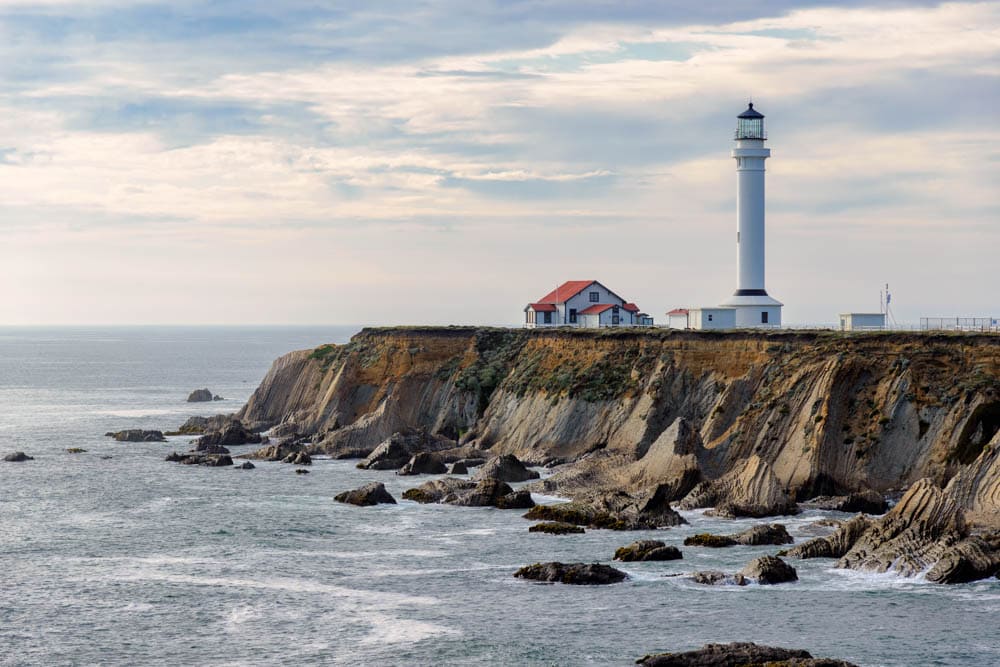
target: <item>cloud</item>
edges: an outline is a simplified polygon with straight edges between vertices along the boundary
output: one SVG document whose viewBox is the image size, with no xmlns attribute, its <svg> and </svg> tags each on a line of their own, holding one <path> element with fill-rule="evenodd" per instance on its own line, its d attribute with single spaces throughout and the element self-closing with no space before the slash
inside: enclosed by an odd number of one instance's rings
<svg viewBox="0 0 1000 667">
<path fill-rule="evenodd" d="M 731 291 L 733 172 L 728 153 L 734 116 L 751 93 L 768 116 L 773 156 L 769 164 L 770 274 L 811 319 L 833 307 L 831 295 L 805 304 L 789 271 L 804 256 L 830 271 L 812 291 L 836 292 L 834 254 L 851 256 L 870 239 L 906 235 L 908 253 L 858 269 L 865 276 L 893 269 L 923 285 L 927 277 L 908 274 L 907 263 L 950 247 L 956 235 L 981 247 L 999 241 L 995 113 L 999 101 L 1000 9 L 995 3 L 856 3 L 831 7 L 818 2 L 700 3 L 510 2 L 447 2 L 339 3 L 336 9 L 317 9 L 314 3 L 212 2 L 0 3 L 0 199 L 16 237 L 0 257 L 30 275 L 16 256 L 66 262 L 75 241 L 92 253 L 108 235 L 132 258 L 150 243 L 167 257 L 160 266 L 191 266 L 190 242 L 224 253 L 239 242 L 241 262 L 265 266 L 267 247 L 292 255 L 298 243 L 327 252 L 307 252 L 293 273 L 311 290 L 330 281 L 392 300 L 392 289 L 417 281 L 428 289 L 456 289 L 454 271 L 436 275 L 423 267 L 460 267 L 464 290 L 489 289 L 513 265 L 521 273 L 497 312 L 509 313 L 540 286 L 602 267 L 650 311 Z M 540 265 L 523 261 L 517 238 L 552 245 Z M 360 297 L 350 316 L 374 322 L 382 312 Z M 264 282 L 228 259 L 216 260 L 257 286 Z M 274 319 L 304 319 L 306 310 L 275 312 Z M 498 322 L 492 306 L 467 316 Z M 621 259 L 607 260 L 610 246 L 628 249 Z M 351 271 L 329 272 L 327 261 L 339 261 Z M 73 258 L 75 271 L 93 271 L 93 265 Z M 828 255 L 816 258 L 809 243 L 822 244 Z M 451 318 L 414 311 L 410 317 Z"/>
</svg>

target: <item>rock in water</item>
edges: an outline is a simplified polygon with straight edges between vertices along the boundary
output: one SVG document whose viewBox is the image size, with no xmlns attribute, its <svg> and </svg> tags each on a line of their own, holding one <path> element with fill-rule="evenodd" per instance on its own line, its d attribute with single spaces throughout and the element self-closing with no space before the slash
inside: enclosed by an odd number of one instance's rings
<svg viewBox="0 0 1000 667">
<path fill-rule="evenodd" d="M 694 546 L 714 548 L 722 548 L 736 545 L 737 543 L 732 537 L 724 535 L 716 535 L 705 533 L 688 536 L 683 542 L 684 546 Z"/>
<path fill-rule="evenodd" d="M 796 581 L 798 577 L 794 568 L 775 556 L 763 556 L 748 563 L 738 574 L 748 579 L 756 580 L 759 584 L 775 584 Z"/>
<path fill-rule="evenodd" d="M 430 434 L 423 430 L 407 430 L 396 432 L 384 440 L 367 455 L 364 460 L 358 463 L 357 467 L 363 469 L 386 470 L 396 470 L 405 465 L 413 455 L 423 452 L 434 453 L 453 447 L 454 442 L 442 437 Z"/>
<path fill-rule="evenodd" d="M 528 532 L 538 532 L 556 535 L 577 534 L 581 534 L 585 533 L 584 528 L 571 524 L 559 522 L 542 522 L 529 527 Z"/>
<path fill-rule="evenodd" d="M 828 536 L 815 538 L 785 551 L 779 552 L 778 556 L 785 556 L 804 559 L 821 557 L 832 558 L 839 558 L 845 555 L 857 540 L 859 536 L 870 528 L 872 521 L 863 515 L 859 515 L 844 523 L 832 534 Z"/>
<path fill-rule="evenodd" d="M 884 514 L 888 509 L 888 503 L 882 495 L 872 490 L 865 490 L 845 496 L 826 496 L 814 498 L 807 504 L 823 510 L 856 513 L 860 512 L 875 515 Z"/>
<path fill-rule="evenodd" d="M 945 551 L 939 560 L 926 575 L 926 579 L 934 583 L 951 584 L 971 582 L 998 575 L 1000 571 L 1000 532 L 986 535 L 976 535 L 966 539 Z"/>
<path fill-rule="evenodd" d="M 592 564 L 578 563 L 565 564 L 558 562 L 538 563 L 520 568 L 513 576 L 537 581 L 581 585 L 606 585 L 620 582 L 627 578 L 625 573 L 609 566 L 596 563 Z"/>
<path fill-rule="evenodd" d="M 213 401 L 214 395 L 208 388 L 194 390 L 190 393 L 187 399 L 187 402 L 208 402 Z"/>
<path fill-rule="evenodd" d="M 255 468 L 254 464 L 249 461 L 246 461 L 236 468 L 244 470 L 250 470 L 255 469 Z"/>
<path fill-rule="evenodd" d="M 6 462 L 23 462 L 27 461 L 34 460 L 34 457 L 28 456 L 23 451 L 19 451 L 6 455 L 3 460 Z"/>
<path fill-rule="evenodd" d="M 301 447 L 297 446 L 283 445 L 280 444 L 276 445 L 268 445 L 248 454 L 241 455 L 239 458 L 244 458 L 254 460 L 281 462 L 288 460 L 294 461 L 296 457 L 299 453 L 304 453 Z"/>
<path fill-rule="evenodd" d="M 158 430 L 127 429 L 122 431 L 105 433 L 106 436 L 111 437 L 120 442 L 162 442 L 166 440 L 162 432 Z"/>
<path fill-rule="evenodd" d="M 789 667 L 858 667 L 853 664 L 838 660 L 816 659 L 806 651 L 763 646 L 752 643 L 731 643 L 729 644 L 707 644 L 700 649 L 684 652 L 647 655 L 637 660 L 636 664 L 646 667 L 761 667 L 768 665 L 785 665 Z"/>
<path fill-rule="evenodd" d="M 281 460 L 282 463 L 289 463 L 295 465 L 312 465 L 312 460 L 309 454 L 304 451 L 299 451 L 290 453 Z"/>
<path fill-rule="evenodd" d="M 427 481 L 418 487 L 406 490 L 401 496 L 405 499 L 425 504 L 442 502 L 447 497 L 454 497 L 459 491 L 465 491 L 475 488 L 476 484 L 466 480 L 448 477 L 445 478 Z"/>
<path fill-rule="evenodd" d="M 396 504 L 396 500 L 392 496 L 385 488 L 384 483 L 373 482 L 356 489 L 338 494 L 334 499 L 339 502 L 361 506 L 371 506 L 379 504 Z"/>
<path fill-rule="evenodd" d="M 441 459 L 435 454 L 427 452 L 422 452 L 412 456 L 408 462 L 401 468 L 397 472 L 398 475 L 441 474 L 447 472 L 447 468 Z"/>
<path fill-rule="evenodd" d="M 508 454 L 492 458 L 484 464 L 474 477 L 477 482 L 488 479 L 495 479 L 505 482 L 521 482 L 540 478 L 539 473 L 528 469 L 521 461 L 511 454 Z"/>
<path fill-rule="evenodd" d="M 189 452 L 184 454 L 173 452 L 167 456 L 165 460 L 169 462 L 175 462 L 187 465 L 201 465 L 211 467 L 221 467 L 233 465 L 233 459 L 228 455 L 210 454 L 206 454 L 202 452 Z"/>
<path fill-rule="evenodd" d="M 614 555 L 614 560 L 626 562 L 645 561 L 655 561 L 674 560 L 682 558 L 681 552 L 675 546 L 667 546 L 662 541 L 648 540 L 641 540 L 617 549 Z"/>
<path fill-rule="evenodd" d="M 72 448 L 67 448 L 67 453 L 76 454 L 82 453 L 86 453 L 87 451 L 88 450 L 82 448 L 76 447 L 70 447 Z"/>
<path fill-rule="evenodd" d="M 534 503 L 530 496 L 530 492 L 524 489 L 515 492 L 506 483 L 493 479 L 488 479 L 478 482 L 472 489 L 458 493 L 444 499 L 445 503 L 462 506 L 491 506 L 503 509 L 527 509 L 533 507 Z"/>
<path fill-rule="evenodd" d="M 257 444 L 261 442 L 262 436 L 246 429 L 240 421 L 229 422 L 221 431 L 213 431 L 202 436 L 195 441 L 195 449 L 199 451 L 204 447 L 215 446 L 229 447 L 250 444 Z"/>
<path fill-rule="evenodd" d="M 449 469 L 447 474 L 454 475 L 468 475 L 468 468 L 464 460 L 460 460 L 453 463 Z"/>
</svg>

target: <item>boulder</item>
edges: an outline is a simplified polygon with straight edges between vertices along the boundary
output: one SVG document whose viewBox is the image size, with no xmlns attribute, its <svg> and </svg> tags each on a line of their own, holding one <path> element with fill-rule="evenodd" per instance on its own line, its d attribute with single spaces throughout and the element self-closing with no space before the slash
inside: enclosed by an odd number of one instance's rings
<svg viewBox="0 0 1000 667">
<path fill-rule="evenodd" d="M 747 642 L 746 643 L 708 644 L 699 649 L 690 651 L 647 655 L 637 660 L 636 664 L 646 667 L 763 667 L 767 665 L 784 665 L 788 667 L 858 667 L 850 663 L 837 660 L 815 659 L 806 651 L 763 646 Z"/>
<path fill-rule="evenodd" d="M 749 546 L 770 545 L 781 545 L 793 543 L 793 539 L 782 524 L 759 524 L 732 536 L 736 543 Z"/>
<path fill-rule="evenodd" d="M 822 496 L 811 499 L 807 504 L 818 509 L 829 511 L 838 511 L 852 513 L 862 513 L 874 515 L 884 514 L 888 509 L 888 504 L 885 498 L 877 492 L 872 490 L 866 490 L 843 496 Z"/>
<path fill-rule="evenodd" d="M 242 455 L 238 458 L 257 460 L 281 462 L 290 457 L 294 458 L 299 453 L 304 451 L 300 446 L 292 445 L 276 444 L 278 445 L 268 445 L 247 454 Z"/>
<path fill-rule="evenodd" d="M 392 496 L 385 488 L 384 483 L 373 482 L 353 490 L 344 492 L 336 495 L 334 499 L 339 502 L 361 506 L 371 506 L 379 504 L 396 504 L 396 500 Z"/>
<path fill-rule="evenodd" d="M 34 457 L 28 456 L 23 451 L 18 451 L 4 456 L 3 460 L 6 462 L 23 462 L 27 461 L 34 460 Z"/>
<path fill-rule="evenodd" d="M 311 472 L 307 469 L 302 468 L 298 468 L 294 470 L 295 474 L 300 475 L 308 474 Z"/>
<path fill-rule="evenodd" d="M 255 465 L 249 461 L 244 461 L 241 465 L 237 466 L 238 469 L 247 470 L 255 469 Z"/>
<path fill-rule="evenodd" d="M 70 447 L 72 448 L 67 448 L 67 453 L 75 454 L 84 453 L 88 450 L 82 448 L 76 447 Z"/>
<path fill-rule="evenodd" d="M 447 477 L 425 482 L 418 487 L 406 490 L 402 495 L 404 499 L 426 504 L 442 502 L 447 497 L 454 497 L 458 492 L 467 491 L 476 487 L 474 482 L 457 478 Z"/>
<path fill-rule="evenodd" d="M 730 576 L 723 572 L 719 571 L 699 571 L 692 573 L 691 578 L 695 583 L 706 585 L 716 585 L 727 584 L 744 586 L 748 583 L 745 578 L 738 574 Z"/>
<path fill-rule="evenodd" d="M 737 574 L 747 579 L 754 580 L 763 585 L 776 584 L 794 581 L 798 579 L 795 569 L 776 556 L 764 556 L 752 560 Z"/>
<path fill-rule="evenodd" d="M 581 534 L 585 533 L 584 528 L 571 524 L 559 522 L 542 522 L 529 527 L 528 532 L 538 532 L 557 535 L 574 534 Z"/>
<path fill-rule="evenodd" d="M 215 446 L 231 447 L 249 444 L 261 444 L 262 436 L 258 433 L 247 430 L 240 421 L 233 421 L 224 426 L 222 430 L 207 433 L 195 441 L 195 449 L 200 451 L 202 447 Z"/>
<path fill-rule="evenodd" d="M 521 482 L 540 478 L 539 472 L 530 470 L 518 459 L 513 455 L 507 454 L 491 458 L 486 462 L 473 478 L 477 481 L 489 479 L 494 479 L 504 482 Z"/>
<path fill-rule="evenodd" d="M 225 415 L 221 414 L 210 417 L 195 416 L 191 417 L 175 431 L 168 435 L 199 435 L 213 431 L 221 431 L 229 424 L 236 420 L 234 416 L 230 414 Z"/>
<path fill-rule="evenodd" d="M 451 464 L 450 468 L 448 470 L 448 474 L 455 475 L 467 475 L 469 471 L 467 465 L 464 460 L 460 460 Z"/>
<path fill-rule="evenodd" d="M 203 389 L 197 389 L 191 392 L 187 398 L 187 402 L 191 403 L 194 402 L 209 402 L 213 400 L 214 394 L 209 389 L 205 388 Z"/>
<path fill-rule="evenodd" d="M 422 452 L 413 455 L 406 464 L 397 471 L 397 475 L 439 474 L 443 474 L 448 471 L 443 461 L 435 454 L 427 452 Z"/>
<path fill-rule="evenodd" d="M 295 452 L 291 452 L 279 461 L 285 463 L 289 463 L 295 465 L 312 465 L 312 460 L 309 454 L 304 451 L 299 451 Z"/>
<path fill-rule="evenodd" d="M 534 502 L 528 489 L 521 489 L 504 495 L 497 499 L 495 506 L 499 509 L 529 509 L 535 506 Z"/>
<path fill-rule="evenodd" d="M 543 582 L 559 583 L 579 585 L 603 585 L 621 582 L 628 577 L 625 573 L 612 567 L 597 563 L 590 564 L 580 563 L 565 564 L 558 562 L 538 563 L 520 568 L 513 576 Z"/>
<path fill-rule="evenodd" d="M 122 431 L 105 433 L 105 435 L 113 438 L 119 442 L 162 442 L 166 440 L 163 433 L 158 430 L 127 429 Z"/>
<path fill-rule="evenodd" d="M 683 541 L 684 546 L 693 546 L 715 548 L 722 548 L 736 545 L 737 543 L 733 537 L 725 535 L 717 535 L 706 533 L 700 533 L 688 537 Z"/>
<path fill-rule="evenodd" d="M 196 451 L 207 454 L 229 454 L 230 450 L 224 446 L 218 445 L 200 445 L 195 448 L 195 452 Z"/>
<path fill-rule="evenodd" d="M 626 562 L 675 560 L 683 558 L 681 552 L 675 546 L 667 546 L 664 542 L 653 540 L 641 540 L 619 548 L 615 551 L 614 560 Z"/>
<path fill-rule="evenodd" d="M 200 452 L 195 452 L 181 453 L 173 452 L 167 456 L 165 460 L 169 462 L 175 462 L 187 465 L 201 465 L 211 467 L 221 467 L 233 465 L 233 460 L 229 455 L 223 454 L 207 454 Z"/>
<path fill-rule="evenodd" d="M 769 464 L 755 454 L 746 463 L 714 481 L 698 483 L 678 505 L 682 509 L 715 508 L 705 514 L 729 518 L 770 516 L 797 514 L 799 510 L 773 472 Z"/>
<path fill-rule="evenodd" d="M 544 506 L 524 516 L 529 519 L 562 521 L 590 527 L 620 530 L 639 530 L 669 527 L 687 523 L 684 519 L 669 506 L 668 486 L 660 485 L 644 492 L 634 495 L 619 491 L 589 494 L 572 503 Z"/>
<path fill-rule="evenodd" d="M 509 485 L 501 481 L 493 479 L 479 481 L 472 489 L 454 494 L 444 499 L 444 503 L 462 506 L 491 506 L 503 509 L 525 509 L 533 507 L 534 503 L 531 499 L 530 494 L 527 490 L 513 491 Z"/>
</svg>

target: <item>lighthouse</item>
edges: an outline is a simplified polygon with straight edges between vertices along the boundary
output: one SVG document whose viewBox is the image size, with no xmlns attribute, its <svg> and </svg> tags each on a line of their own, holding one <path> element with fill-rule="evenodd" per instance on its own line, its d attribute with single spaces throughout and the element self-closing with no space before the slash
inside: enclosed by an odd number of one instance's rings
<svg viewBox="0 0 1000 667">
<path fill-rule="evenodd" d="M 735 326 L 740 327 L 771 327 L 780 325 L 782 303 L 769 296 L 765 288 L 765 161 L 770 155 L 770 150 L 764 146 L 766 135 L 763 115 L 756 110 L 751 102 L 746 110 L 738 115 L 734 149 L 731 154 L 737 163 L 737 288 L 734 294 L 720 305 L 735 309 Z"/>
</svg>

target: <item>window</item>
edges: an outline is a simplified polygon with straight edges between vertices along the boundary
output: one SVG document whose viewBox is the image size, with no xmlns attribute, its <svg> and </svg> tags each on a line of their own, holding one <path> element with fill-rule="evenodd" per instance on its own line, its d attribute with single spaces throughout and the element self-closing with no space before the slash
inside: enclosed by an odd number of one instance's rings
<svg viewBox="0 0 1000 667">
<path fill-rule="evenodd" d="M 552 314 L 551 311 L 548 311 L 544 312 L 544 323 L 547 324 L 551 324 L 551 318 Z"/>
<path fill-rule="evenodd" d="M 761 313 L 761 323 L 763 324 L 767 324 L 768 322 L 769 314 L 766 310 Z"/>
<path fill-rule="evenodd" d="M 569 322 L 572 323 L 576 323 L 577 321 L 577 309 L 570 309 L 569 312 Z"/>
<path fill-rule="evenodd" d="M 612 325 L 619 325 L 620 323 L 620 316 L 616 314 L 612 316 Z"/>
<path fill-rule="evenodd" d="M 713 314 L 708 314 L 708 321 L 713 321 Z"/>
<path fill-rule="evenodd" d="M 589 301 L 593 303 L 598 303 L 600 299 L 600 293 L 596 291 L 591 291 L 593 292 L 589 292 Z"/>
</svg>

